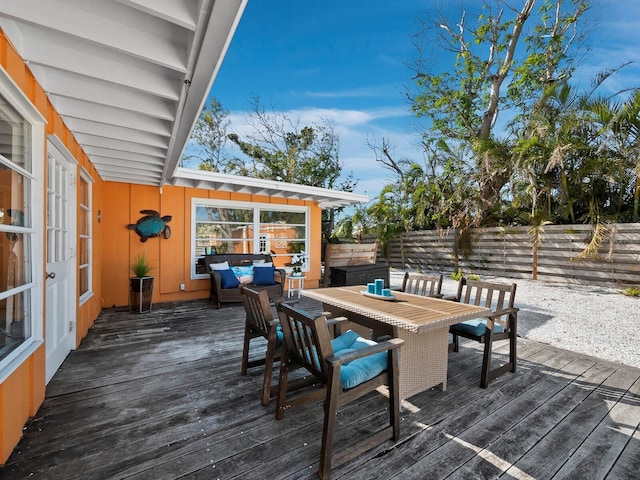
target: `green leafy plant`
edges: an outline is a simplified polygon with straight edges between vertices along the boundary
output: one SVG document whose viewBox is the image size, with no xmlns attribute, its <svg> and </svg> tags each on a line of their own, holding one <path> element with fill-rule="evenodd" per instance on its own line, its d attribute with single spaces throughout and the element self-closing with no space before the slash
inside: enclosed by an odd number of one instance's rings
<svg viewBox="0 0 640 480">
<path fill-rule="evenodd" d="M 132 265 L 131 266 L 131 270 L 136 277 L 140 278 L 148 276 L 152 268 L 147 259 L 145 254 L 141 253 L 136 256 Z"/>
<path fill-rule="evenodd" d="M 465 276 L 461 269 L 459 269 L 456 271 L 451 273 L 451 278 L 457 281 L 459 281 L 461 278 Z M 480 276 L 476 274 L 471 274 L 466 276 L 467 279 L 476 281 L 480 280 Z"/>
<path fill-rule="evenodd" d="M 629 287 L 622 291 L 622 292 L 624 295 L 629 296 L 640 297 L 640 287 L 636 288 L 637 287 Z"/>
<path fill-rule="evenodd" d="M 462 271 L 460 270 L 462 269 L 458 269 L 458 270 L 451 273 L 451 278 L 457 281 L 458 281 L 464 276 Z"/>
</svg>

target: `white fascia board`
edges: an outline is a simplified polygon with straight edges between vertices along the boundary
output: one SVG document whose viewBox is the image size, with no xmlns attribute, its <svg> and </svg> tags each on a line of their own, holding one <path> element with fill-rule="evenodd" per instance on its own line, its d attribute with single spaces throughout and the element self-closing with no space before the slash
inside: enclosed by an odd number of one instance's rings
<svg viewBox="0 0 640 480">
<path fill-rule="evenodd" d="M 343 206 L 369 202 L 369 197 L 365 195 L 342 191 L 276 181 L 263 179 L 189 169 L 179 167 L 174 176 L 174 184 L 181 184 L 180 179 L 189 180 L 191 184 L 196 183 L 200 185 L 227 185 L 226 190 L 237 191 L 238 187 L 252 191 L 256 194 L 260 192 L 271 192 L 277 196 L 282 196 L 286 193 L 288 198 L 317 201 L 320 205 L 333 206 Z"/>
</svg>

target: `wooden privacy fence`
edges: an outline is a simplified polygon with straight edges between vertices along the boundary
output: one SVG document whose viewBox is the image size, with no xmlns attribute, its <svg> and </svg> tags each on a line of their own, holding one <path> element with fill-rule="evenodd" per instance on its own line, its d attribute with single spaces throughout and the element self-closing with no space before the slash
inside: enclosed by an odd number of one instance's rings
<svg viewBox="0 0 640 480">
<path fill-rule="evenodd" d="M 532 278 L 533 250 L 529 227 L 493 227 L 473 230 L 465 252 L 460 252 L 458 262 L 454 257 L 455 231 L 424 231 L 410 232 L 390 242 L 387 260 L 392 267 L 400 269 L 414 269 L 450 273 L 459 268 L 466 274 L 490 275 L 517 278 Z M 640 223 L 612 225 L 610 237 L 601 245 L 595 258 L 581 260 L 577 257 L 584 249 L 591 235 L 591 225 L 549 225 L 544 227 L 542 242 L 538 247 L 538 279 L 568 283 L 625 286 L 640 286 Z M 380 253 L 379 258 L 386 258 Z"/>
</svg>

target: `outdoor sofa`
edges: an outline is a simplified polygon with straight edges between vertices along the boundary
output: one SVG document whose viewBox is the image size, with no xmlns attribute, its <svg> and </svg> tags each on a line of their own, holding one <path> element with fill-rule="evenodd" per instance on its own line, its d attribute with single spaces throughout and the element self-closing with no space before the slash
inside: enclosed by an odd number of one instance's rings
<svg viewBox="0 0 640 480">
<path fill-rule="evenodd" d="M 222 303 L 238 303 L 242 302 L 240 286 L 245 285 L 256 291 L 266 290 L 271 300 L 283 297 L 286 272 L 283 268 L 274 268 L 270 254 L 217 254 L 215 255 L 206 255 L 204 259 L 206 270 L 210 275 L 211 280 L 210 293 L 210 300 L 214 302 L 218 309 Z M 234 281 L 232 277 L 238 280 Z"/>
</svg>

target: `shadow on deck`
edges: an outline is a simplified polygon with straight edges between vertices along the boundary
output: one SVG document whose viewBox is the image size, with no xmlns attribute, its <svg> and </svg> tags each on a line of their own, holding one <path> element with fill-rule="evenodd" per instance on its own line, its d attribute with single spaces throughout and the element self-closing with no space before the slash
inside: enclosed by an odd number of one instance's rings
<svg viewBox="0 0 640 480">
<path fill-rule="evenodd" d="M 0 472 L 2 479 L 35 478 L 155 479 L 213 478 L 315 478 L 322 430 L 322 403 L 292 409 L 281 422 L 274 419 L 274 399 L 268 407 L 260 406 L 261 368 L 254 369 L 244 378 L 240 374 L 244 312 L 240 305 L 215 309 L 206 301 L 155 305 L 152 312 L 140 315 L 114 309 L 105 311 L 77 350 L 71 353 L 47 387 L 45 403 L 25 428 L 23 439 Z M 450 354 L 447 392 L 435 389 L 410 397 L 403 405 L 400 442 L 388 442 L 333 470 L 332 478 L 363 479 L 575 478 L 636 478 L 640 469 L 640 370 L 520 339 L 518 372 L 504 374 L 484 389 L 479 389 L 480 345 L 462 342 L 461 352 Z M 356 436 L 381 414 L 385 400 L 375 393 L 339 411 L 336 447 L 351 437 Z M 307 299 L 300 302 L 305 310 L 320 312 L 320 305 Z"/>
</svg>

